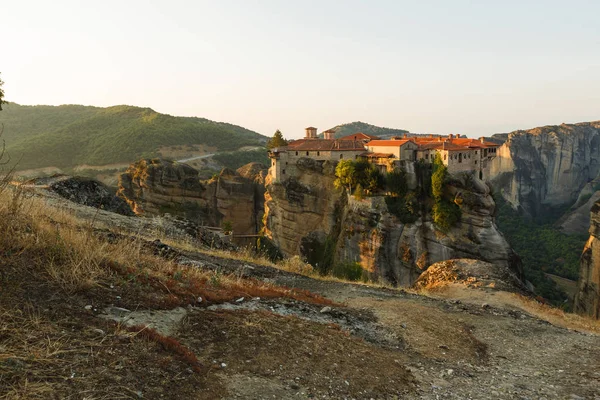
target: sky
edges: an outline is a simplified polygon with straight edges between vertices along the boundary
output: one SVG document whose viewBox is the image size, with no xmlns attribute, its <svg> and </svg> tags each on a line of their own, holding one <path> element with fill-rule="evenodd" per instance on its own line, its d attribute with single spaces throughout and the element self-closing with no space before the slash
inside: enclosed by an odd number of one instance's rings
<svg viewBox="0 0 600 400">
<path fill-rule="evenodd" d="M 0 48 L 0 69 L 7 100 L 23 104 L 80 104 L 102 106 L 125 104 L 148 107 L 171 115 L 200 117 L 237 124 L 269 136 L 279 128 L 288 139 L 302 137 L 306 126 L 316 126 L 321 131 L 342 123 L 358 121 L 420 133 L 459 133 L 474 137 L 544 125 L 600 120 L 600 0 L 492 1 L 313 0 L 113 1 L 55 1 L 0 0 L 0 19 L 3 33 Z"/>
</svg>

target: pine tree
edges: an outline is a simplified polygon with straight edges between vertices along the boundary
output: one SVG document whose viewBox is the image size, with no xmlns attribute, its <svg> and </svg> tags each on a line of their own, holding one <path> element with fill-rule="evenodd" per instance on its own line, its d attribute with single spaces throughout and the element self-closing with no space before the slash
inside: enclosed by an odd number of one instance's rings
<svg viewBox="0 0 600 400">
<path fill-rule="evenodd" d="M 267 148 L 270 149 L 280 147 L 287 146 L 288 142 L 283 136 L 280 130 L 276 130 L 276 131 L 273 136 L 267 143 Z"/>
</svg>

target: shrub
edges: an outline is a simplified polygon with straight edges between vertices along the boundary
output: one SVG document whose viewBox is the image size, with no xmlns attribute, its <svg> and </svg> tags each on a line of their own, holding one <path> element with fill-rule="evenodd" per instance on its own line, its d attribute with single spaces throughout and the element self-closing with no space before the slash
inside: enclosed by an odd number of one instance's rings
<svg viewBox="0 0 600 400">
<path fill-rule="evenodd" d="M 434 203 L 432 213 L 434 223 L 443 231 L 446 232 L 457 222 L 459 221 L 461 215 L 460 208 L 454 203 L 448 202 L 443 199 Z"/>
<path fill-rule="evenodd" d="M 335 265 L 331 272 L 332 275 L 338 278 L 353 281 L 366 280 L 365 272 L 359 262 L 347 262 L 345 263 L 339 263 Z"/>
<path fill-rule="evenodd" d="M 395 170 L 388 173 L 386 177 L 386 187 L 387 191 L 397 196 L 404 196 L 408 189 L 406 178 L 406 174 L 402 171 L 397 171 Z"/>
</svg>

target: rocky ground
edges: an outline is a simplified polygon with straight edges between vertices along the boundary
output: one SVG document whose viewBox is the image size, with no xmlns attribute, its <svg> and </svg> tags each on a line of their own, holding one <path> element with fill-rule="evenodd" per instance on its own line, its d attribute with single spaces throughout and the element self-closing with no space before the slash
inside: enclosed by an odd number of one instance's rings
<svg viewBox="0 0 600 400">
<path fill-rule="evenodd" d="M 300 275 L 248 260 L 231 259 L 224 253 L 206 252 L 206 243 L 187 241 L 185 246 L 167 246 L 152 239 L 176 232 L 172 243 L 183 243 L 186 231 L 169 229 L 158 232 L 152 220 L 124 216 L 70 203 L 54 195 L 48 198 L 50 207 L 67 209 L 106 238 L 107 230 L 124 236 L 142 233 L 147 248 L 180 268 L 173 276 L 174 286 L 136 279 L 134 270 L 125 275 L 112 274 L 88 291 L 65 292 L 26 269 L 7 268 L 0 303 L 0 398 L 91 398 L 308 399 L 399 399 L 600 399 L 600 325 L 591 320 L 561 313 L 489 285 L 478 286 L 452 282 L 431 292 L 423 293 L 329 280 Z M 233 296 L 217 301 L 210 293 L 222 289 L 224 282 L 255 282 L 275 288 L 288 287 L 301 294 L 306 290 L 321 296 L 262 296 L 242 285 Z M 176 275 L 188 269 L 207 275 L 207 295 L 182 302 L 175 289 L 185 289 L 186 280 Z M 17 357 L 15 348 L 24 348 L 36 358 Z M 31 195 L 47 196 L 37 189 Z"/>
</svg>

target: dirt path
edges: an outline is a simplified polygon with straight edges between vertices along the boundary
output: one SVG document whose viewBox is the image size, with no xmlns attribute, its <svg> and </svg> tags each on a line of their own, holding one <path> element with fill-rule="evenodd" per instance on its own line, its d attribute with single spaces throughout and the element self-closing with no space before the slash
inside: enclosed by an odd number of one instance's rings
<svg viewBox="0 0 600 400">
<path fill-rule="evenodd" d="M 396 290 L 318 280 L 265 267 L 196 254 L 191 256 L 200 262 L 203 268 L 215 269 L 225 273 L 235 272 L 271 281 L 277 284 L 309 290 L 346 305 L 340 309 L 368 313 L 374 317 L 377 329 L 372 329 L 380 338 L 366 340 L 395 353 L 394 358 L 409 369 L 417 381 L 416 393 L 407 394 L 402 398 L 434 399 L 438 398 L 473 399 L 503 398 L 510 399 L 600 399 L 600 335 L 559 327 L 531 314 L 525 304 L 510 300 L 511 294 L 471 289 L 448 291 L 449 299 L 427 297 Z M 397 337 L 399 345 L 395 350 L 389 350 L 389 337 Z M 361 336 L 360 332 L 351 331 L 353 336 Z M 307 320 L 317 320 L 307 313 Z M 381 364 L 380 369 L 384 370 L 390 366 Z M 341 323 L 342 329 L 353 329 Z M 390 395 L 376 398 L 394 398 Z"/>
</svg>

